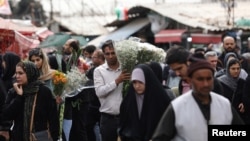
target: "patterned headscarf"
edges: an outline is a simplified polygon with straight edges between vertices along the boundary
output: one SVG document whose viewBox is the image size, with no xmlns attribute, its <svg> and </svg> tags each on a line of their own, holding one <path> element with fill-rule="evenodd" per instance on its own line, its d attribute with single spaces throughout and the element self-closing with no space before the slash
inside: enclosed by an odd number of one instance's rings
<svg viewBox="0 0 250 141">
<path fill-rule="evenodd" d="M 35 93 L 36 95 L 39 90 L 39 85 L 43 83 L 42 82 L 38 80 L 38 79 L 40 75 L 39 71 L 33 62 L 28 61 L 24 61 L 16 65 L 22 67 L 27 76 L 28 83 L 27 84 L 22 86 L 23 88 L 23 96 L 25 97 L 24 108 L 24 131 L 23 129 L 24 135 L 24 140 L 29 140 L 30 120 L 31 121 L 32 108 L 34 101 Z"/>
</svg>

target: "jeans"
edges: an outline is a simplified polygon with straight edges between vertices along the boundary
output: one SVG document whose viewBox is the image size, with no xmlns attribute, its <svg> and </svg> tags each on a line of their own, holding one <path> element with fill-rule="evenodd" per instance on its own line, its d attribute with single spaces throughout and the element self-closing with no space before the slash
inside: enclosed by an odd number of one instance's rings
<svg viewBox="0 0 250 141">
<path fill-rule="evenodd" d="M 63 122 L 63 130 L 65 135 L 66 141 L 69 141 L 69 136 L 72 124 L 72 120 L 70 120 L 64 119 Z"/>
<path fill-rule="evenodd" d="M 102 141 L 101 136 L 99 123 L 100 122 L 96 123 L 95 127 L 94 125 L 94 130 L 96 138 L 96 141 Z"/>
</svg>

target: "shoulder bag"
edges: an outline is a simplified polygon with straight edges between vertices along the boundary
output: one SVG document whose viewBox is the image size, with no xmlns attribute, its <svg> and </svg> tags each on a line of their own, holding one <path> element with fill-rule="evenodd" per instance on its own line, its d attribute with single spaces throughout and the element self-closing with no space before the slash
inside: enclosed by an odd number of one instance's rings
<svg viewBox="0 0 250 141">
<path fill-rule="evenodd" d="M 31 117 L 30 128 L 30 141 L 53 141 L 53 140 L 50 135 L 50 133 L 48 129 L 46 130 L 41 131 L 37 132 L 34 132 L 33 134 L 32 130 L 33 126 L 34 114 L 36 104 L 37 94 L 36 94 L 34 98 L 34 102 L 33 104 Z"/>
</svg>

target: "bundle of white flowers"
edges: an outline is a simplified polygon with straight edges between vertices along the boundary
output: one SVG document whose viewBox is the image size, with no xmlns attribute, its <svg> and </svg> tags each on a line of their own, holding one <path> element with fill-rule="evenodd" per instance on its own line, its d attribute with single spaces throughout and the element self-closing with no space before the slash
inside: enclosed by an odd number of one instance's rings
<svg viewBox="0 0 250 141">
<path fill-rule="evenodd" d="M 114 45 L 117 57 L 119 62 L 120 62 L 121 66 L 122 69 L 127 71 L 131 73 L 134 67 L 137 63 L 138 46 L 138 43 L 134 41 L 130 40 L 124 40 L 116 42 L 115 41 Z"/>
<path fill-rule="evenodd" d="M 166 52 L 161 48 L 159 48 L 151 44 L 147 43 L 138 43 L 139 48 L 137 58 L 137 62 L 141 63 L 145 63 L 148 62 L 153 61 L 161 63 L 164 62 L 166 56 Z"/>
<path fill-rule="evenodd" d="M 64 93 L 63 93 L 65 97 L 71 97 L 75 96 L 81 92 L 85 87 L 85 85 L 88 80 L 88 79 L 84 72 L 83 74 L 76 66 L 73 66 L 66 74 L 67 80 L 67 84 L 66 82 Z"/>
<path fill-rule="evenodd" d="M 114 46 L 119 63 L 120 62 L 122 70 L 126 70 L 127 72 L 131 73 L 136 64 L 144 63 L 152 61 L 163 63 L 165 59 L 166 54 L 164 50 L 153 45 L 148 43 L 142 43 L 137 40 L 136 42 L 133 37 L 131 39 L 114 42 Z M 123 84 L 123 95 L 125 95 L 126 94 L 129 83 L 129 81 L 125 81 Z"/>
</svg>

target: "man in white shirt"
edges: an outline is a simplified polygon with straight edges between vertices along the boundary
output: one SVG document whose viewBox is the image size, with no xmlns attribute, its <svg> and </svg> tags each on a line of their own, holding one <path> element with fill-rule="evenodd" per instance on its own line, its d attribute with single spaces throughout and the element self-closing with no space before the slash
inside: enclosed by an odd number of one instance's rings
<svg viewBox="0 0 250 141">
<path fill-rule="evenodd" d="M 122 100 L 122 90 L 123 84 L 122 86 L 124 80 L 130 80 L 130 73 L 121 70 L 121 67 L 118 61 L 117 57 L 115 53 L 115 49 L 111 40 L 107 40 L 102 46 L 102 51 L 103 51 L 106 62 L 94 70 L 94 80 L 95 90 L 101 104 L 99 111 L 101 112 L 101 116 L 100 127 L 101 131 L 102 141 L 117 141 L 117 130 L 119 122 L 120 105 Z"/>
</svg>

